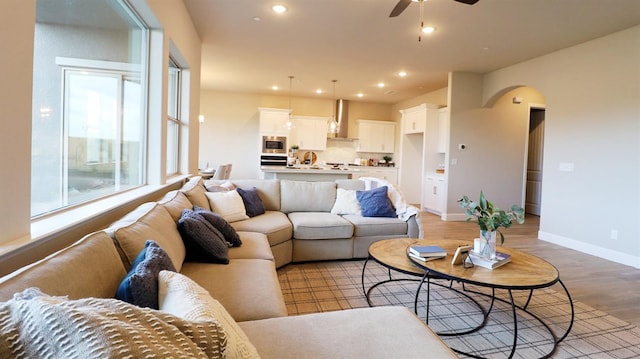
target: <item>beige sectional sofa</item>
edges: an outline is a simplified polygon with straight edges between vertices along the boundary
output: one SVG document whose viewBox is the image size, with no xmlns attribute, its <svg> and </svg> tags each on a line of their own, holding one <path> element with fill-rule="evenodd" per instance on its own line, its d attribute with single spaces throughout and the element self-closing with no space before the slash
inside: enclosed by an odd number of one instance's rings
<svg viewBox="0 0 640 359">
<path fill-rule="evenodd" d="M 264 214 L 244 220 L 230 223 L 238 231 L 255 231 L 266 234 L 278 268 L 291 262 L 361 258 L 367 258 L 369 244 L 381 239 L 410 237 L 415 238 L 420 237 L 420 225 L 417 209 L 402 203 L 395 203 L 408 218 L 364 217 L 360 215 L 348 214 L 342 215 L 331 213 L 335 203 L 339 189 L 350 190 L 366 190 L 366 182 L 359 180 L 340 180 L 333 182 L 309 182 L 278 180 L 235 180 L 227 181 L 231 186 L 246 189 L 256 188 L 266 210 Z M 198 179 L 194 178 L 186 186 L 185 192 L 191 200 L 209 208 Z M 204 181 L 203 186 L 219 185 L 226 181 Z M 402 202 L 401 194 L 397 194 L 398 198 L 393 202 Z"/>
<path fill-rule="evenodd" d="M 71 300 L 83 298 L 112 298 L 148 239 L 152 239 L 167 253 L 176 270 L 199 285 L 224 307 L 262 358 L 358 358 L 421 357 L 426 354 L 435 358 L 456 357 L 432 331 L 405 307 L 368 308 L 288 317 L 275 266 L 289 261 L 352 257 L 359 255 L 359 249 L 354 251 L 353 243 L 364 237 L 366 241 L 376 240 L 377 235 L 369 235 L 363 227 L 352 232 L 330 231 L 336 238 L 298 238 L 296 233 L 314 233 L 315 228 L 303 228 L 308 212 L 287 211 L 287 194 L 282 194 L 279 203 L 279 191 L 288 188 L 277 181 L 235 181 L 236 186 L 259 187 L 261 198 L 268 210 L 265 214 L 233 224 L 242 242 L 242 246 L 228 248 L 229 264 L 186 262 L 186 249 L 176 225 L 184 208 L 192 209 L 194 205 L 209 208 L 202 180 L 196 177 L 187 182 L 181 190 L 169 192 L 160 200 L 143 204 L 104 230 L 88 234 L 70 246 L 39 261 L 0 278 L 0 300 L 7 304 L 15 294 L 33 286 L 51 296 L 67 296 Z M 325 210 L 329 201 L 308 195 L 314 210 Z M 325 252 L 319 250 L 320 244 L 335 247 Z M 306 214 L 296 219 L 293 213 Z M 328 219 L 319 223 L 334 223 Z M 0 354 L 4 348 L 0 341 Z"/>
</svg>

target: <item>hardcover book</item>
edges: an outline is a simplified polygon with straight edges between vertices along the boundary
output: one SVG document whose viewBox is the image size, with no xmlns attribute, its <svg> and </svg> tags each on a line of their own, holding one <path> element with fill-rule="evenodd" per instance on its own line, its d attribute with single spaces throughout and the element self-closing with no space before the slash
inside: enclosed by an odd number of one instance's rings
<svg viewBox="0 0 640 359">
<path fill-rule="evenodd" d="M 446 256 L 447 252 L 442 248 L 438 246 L 425 246 L 411 245 L 409 248 L 409 253 L 422 257 L 441 257 Z"/>
</svg>

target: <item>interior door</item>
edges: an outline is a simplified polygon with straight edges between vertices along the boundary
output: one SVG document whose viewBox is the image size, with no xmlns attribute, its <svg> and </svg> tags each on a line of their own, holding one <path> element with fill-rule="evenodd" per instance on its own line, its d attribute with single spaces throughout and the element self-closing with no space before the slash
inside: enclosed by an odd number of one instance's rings
<svg viewBox="0 0 640 359">
<path fill-rule="evenodd" d="M 530 112 L 530 124 L 529 133 L 527 171 L 526 189 L 525 208 L 525 212 L 540 216 L 542 184 L 544 136 L 544 126 L 545 110 L 532 108 Z"/>
</svg>

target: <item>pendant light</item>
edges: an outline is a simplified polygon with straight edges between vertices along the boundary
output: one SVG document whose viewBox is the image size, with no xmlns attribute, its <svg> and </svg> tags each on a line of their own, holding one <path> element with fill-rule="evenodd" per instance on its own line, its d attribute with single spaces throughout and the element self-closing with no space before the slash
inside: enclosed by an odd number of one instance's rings
<svg viewBox="0 0 640 359">
<path fill-rule="evenodd" d="M 286 123 L 285 124 L 285 128 L 288 132 L 289 131 L 295 126 L 293 126 L 292 115 L 292 81 L 295 77 L 290 75 L 289 77 L 288 75 L 289 81 L 289 102 L 288 115 L 288 119 Z"/>
<path fill-rule="evenodd" d="M 336 115 L 336 102 L 337 100 L 335 96 L 335 89 L 337 80 L 332 80 L 333 84 L 333 110 L 328 126 L 328 133 L 332 134 L 335 137 L 338 131 L 338 124 L 336 120 L 335 113 Z"/>
</svg>

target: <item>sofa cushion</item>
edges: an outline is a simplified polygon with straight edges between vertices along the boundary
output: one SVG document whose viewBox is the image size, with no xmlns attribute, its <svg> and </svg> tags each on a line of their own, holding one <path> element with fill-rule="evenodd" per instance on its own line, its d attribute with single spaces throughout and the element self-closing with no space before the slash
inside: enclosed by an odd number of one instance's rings
<svg viewBox="0 0 640 359">
<path fill-rule="evenodd" d="M 255 187 L 267 211 L 279 211 L 281 208 L 281 185 L 280 180 L 276 179 L 271 180 L 257 179 L 245 179 L 241 180 L 233 180 L 233 184 L 238 188 L 249 189 Z"/>
<path fill-rule="evenodd" d="M 201 176 L 194 176 L 189 179 L 183 186 L 179 191 L 183 192 L 192 204 L 192 205 L 196 205 L 206 209 L 211 209 L 207 198 L 205 194 L 207 192 L 204 186 L 204 182 Z"/>
<path fill-rule="evenodd" d="M 362 211 L 360 205 L 356 196 L 356 190 L 346 190 L 342 188 L 337 188 L 336 200 L 332 209 L 331 208 L 331 213 L 344 215 L 347 214 L 361 215 Z"/>
<path fill-rule="evenodd" d="M 203 184 L 204 184 L 205 188 L 208 192 L 222 192 L 234 190 L 236 187 L 231 182 L 227 180 L 223 181 L 209 180 L 205 180 Z"/>
<path fill-rule="evenodd" d="M 169 213 L 175 222 L 177 223 L 181 216 L 184 209 L 192 209 L 193 205 L 188 199 L 184 193 L 178 190 L 173 190 L 164 195 L 162 199 L 157 202 L 162 204 Z"/>
<path fill-rule="evenodd" d="M 266 234 L 271 246 L 284 242 L 292 238 L 293 227 L 286 214 L 278 211 L 266 211 L 265 214 L 241 221 L 230 223 L 236 231 L 256 232 Z"/>
<path fill-rule="evenodd" d="M 369 217 L 396 217 L 396 213 L 387 194 L 387 187 L 385 186 L 365 191 L 356 191 L 356 196 L 362 210 L 362 216 Z"/>
<path fill-rule="evenodd" d="M 240 195 L 244 204 L 247 216 L 254 217 L 265 213 L 265 208 L 263 203 L 257 192 L 257 190 L 254 186 L 252 189 L 247 189 L 237 188 L 236 190 Z"/>
<path fill-rule="evenodd" d="M 243 244 L 234 228 L 221 216 L 217 214 L 203 208 L 194 205 L 194 211 L 200 215 L 218 230 L 224 236 L 224 240 L 230 244 L 231 246 L 238 247 Z"/>
<path fill-rule="evenodd" d="M 115 240 L 116 245 L 123 255 L 123 260 L 127 268 L 130 268 L 138 254 L 142 251 L 147 240 L 154 240 L 159 246 L 165 250 L 171 259 L 176 269 L 179 271 L 185 258 L 186 250 L 182 238 L 172 217 L 162 204 L 154 202 L 148 202 L 140 206 L 110 226 L 106 230 Z"/>
<path fill-rule="evenodd" d="M 161 270 L 176 270 L 166 252 L 153 241 L 149 240 L 144 248 L 136 258 L 130 271 L 120 284 L 117 290 L 115 297 L 120 300 L 130 303 L 137 306 L 158 309 L 158 275 Z"/>
<path fill-rule="evenodd" d="M 245 334 L 235 321 L 218 301 L 212 298 L 208 292 L 189 278 L 181 274 L 163 270 L 159 275 L 159 296 L 160 310 L 190 321 L 199 322 L 206 322 L 211 321 L 220 323 L 226 333 L 227 340 L 224 350 L 224 356 L 229 359 L 242 359 L 259 358 L 258 353 Z"/>
<path fill-rule="evenodd" d="M 267 237 L 265 234 L 254 232 L 237 232 L 242 241 L 243 245 L 239 247 L 231 247 L 228 249 L 229 253 L 229 260 L 238 259 L 255 259 L 274 260 L 274 255 L 269 244 Z"/>
<path fill-rule="evenodd" d="M 288 215 L 293 227 L 293 239 L 338 239 L 351 238 L 353 234 L 353 225 L 348 221 L 338 215 L 322 212 L 295 212 Z"/>
<path fill-rule="evenodd" d="M 408 230 L 408 226 L 407 222 L 397 218 L 373 217 L 366 217 L 354 215 L 344 215 L 343 217 L 354 225 L 354 237 L 377 236 L 385 236 L 406 235 Z"/>
<path fill-rule="evenodd" d="M 237 190 L 232 191 L 222 192 L 207 192 L 206 197 L 208 198 L 211 210 L 223 217 L 226 221 L 231 222 L 248 219 L 243 201 Z"/>
<path fill-rule="evenodd" d="M 340 188 L 348 190 L 366 190 L 365 182 L 358 179 L 339 179 L 335 181 L 338 189 L 339 188 Z"/>
<path fill-rule="evenodd" d="M 0 304 L 0 346 L 3 358 L 164 358 L 169 356 L 179 358 L 223 358 L 222 353 L 226 339 L 226 334 L 218 322 L 190 322 L 169 314 L 145 308 L 140 308 L 113 298 L 84 298 L 70 301 L 64 297 L 54 297 L 41 294 L 34 296 L 20 295 L 15 299 Z"/>
<path fill-rule="evenodd" d="M 336 196 L 336 182 L 313 182 L 295 181 L 281 180 L 281 211 L 285 213 L 298 212 L 330 212 L 335 202 Z"/>
<path fill-rule="evenodd" d="M 238 323 L 258 351 L 263 359 L 276 358 L 280 359 L 315 358 L 361 358 L 376 359 L 399 358 L 459 358 L 456 354 L 447 347 L 441 339 L 406 307 L 394 306 L 354 309 L 268 319 Z"/>
<path fill-rule="evenodd" d="M 38 287 L 53 295 L 65 295 L 72 299 L 87 297 L 101 297 L 112 298 L 116 292 L 118 285 L 127 273 L 119 254 L 114 246 L 113 239 L 104 232 L 98 231 L 87 235 L 78 241 L 47 257 L 0 278 L 0 301 L 5 301 L 11 299 L 14 293 L 22 291 L 30 287 Z M 101 270 L 92 270 L 99 267 Z"/>
<path fill-rule="evenodd" d="M 257 259 L 234 259 L 227 265 L 208 264 L 192 262 L 184 263 L 181 273 L 190 278 L 209 292 L 213 298 L 219 301 L 236 321 L 241 321 L 261 319 L 288 315 L 273 261 Z"/>
<path fill-rule="evenodd" d="M 209 263 L 219 263 L 226 264 L 229 262 L 228 251 L 228 247 L 223 235 L 200 214 L 190 210 L 185 209 L 182 216 L 178 222 L 178 229 L 183 238 L 186 250 L 186 260 Z"/>
</svg>

